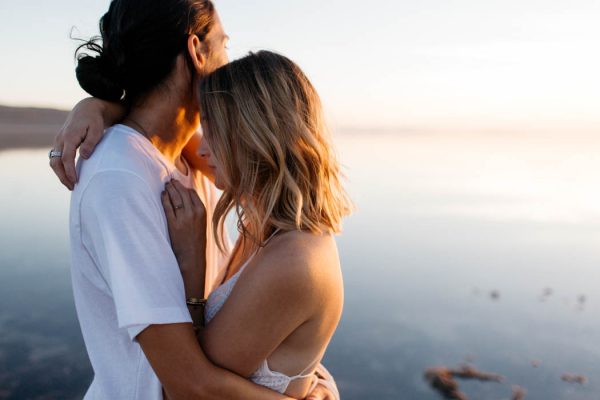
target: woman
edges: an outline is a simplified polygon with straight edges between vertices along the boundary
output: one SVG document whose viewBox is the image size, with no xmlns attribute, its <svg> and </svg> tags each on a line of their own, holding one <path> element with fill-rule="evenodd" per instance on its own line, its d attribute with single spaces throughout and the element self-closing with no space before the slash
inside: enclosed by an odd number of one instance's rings
<svg viewBox="0 0 600 400">
<path fill-rule="evenodd" d="M 338 254 L 332 234 L 339 232 L 342 218 L 350 211 L 349 202 L 339 182 L 339 168 L 326 135 L 318 95 L 302 71 L 288 58 L 263 50 L 226 65 L 204 78 L 199 91 L 204 138 L 199 152 L 213 171 L 216 186 L 223 191 L 213 216 L 213 236 L 223 248 L 222 234 L 226 214 L 235 209 L 240 235 L 228 266 L 224 282 L 209 296 L 205 315 L 207 324 L 199 333 L 203 349 L 213 362 L 255 382 L 295 398 L 304 398 L 310 389 L 312 374 L 322 357 L 340 318 L 343 300 L 343 293 Z M 202 257 L 202 247 L 197 245 L 206 241 L 205 213 L 192 192 L 175 183 L 162 194 L 172 245 L 181 265 L 191 265 Z M 200 268 L 184 271 L 184 279 L 198 280 L 205 272 Z M 174 204 L 184 204 L 183 211 L 177 213 Z M 201 327 L 199 318 L 194 324 Z"/>
<path fill-rule="evenodd" d="M 102 44 L 90 41 L 86 46 L 92 55 L 80 55 L 77 73 L 81 86 L 94 96 L 111 101 L 122 101 L 125 107 L 101 103 L 109 113 L 108 118 L 124 118 L 122 123 L 108 129 L 93 155 L 79 164 L 79 181 L 72 192 L 70 220 L 73 289 L 82 331 L 95 376 L 85 398 L 162 399 L 162 387 L 170 398 L 283 398 L 278 394 L 256 385 L 210 362 L 198 344 L 189 315 L 195 312 L 194 298 L 202 297 L 223 274 L 219 267 L 221 256 L 211 236 L 205 238 L 202 261 L 206 276 L 195 273 L 182 282 L 180 271 L 192 270 L 176 259 L 170 246 L 167 224 L 159 197 L 164 185 L 174 177 L 183 182 L 182 191 L 191 189 L 206 206 L 207 216 L 212 215 L 216 196 L 212 184 L 188 163 L 182 152 L 199 127 L 199 105 L 197 99 L 197 80 L 227 62 L 225 47 L 227 38 L 211 1 L 157 0 L 114 0 L 101 21 Z M 52 167 L 59 173 L 74 154 L 77 144 L 67 148 L 68 140 L 50 153 Z M 175 203 L 176 214 L 182 213 L 185 204 Z"/>
</svg>

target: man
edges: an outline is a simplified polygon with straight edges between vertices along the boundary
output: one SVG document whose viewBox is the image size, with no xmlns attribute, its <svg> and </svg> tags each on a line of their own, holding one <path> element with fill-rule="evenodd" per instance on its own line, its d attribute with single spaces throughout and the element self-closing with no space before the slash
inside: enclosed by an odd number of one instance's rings
<svg viewBox="0 0 600 400">
<path fill-rule="evenodd" d="M 103 125 L 76 126 L 81 121 L 87 121 L 78 111 L 98 101 L 90 100 L 80 103 L 57 138 L 50 154 L 52 167 L 64 184 L 73 191 L 70 218 L 74 292 L 79 318 L 96 377 L 85 398 L 117 399 L 122 398 L 157 399 L 161 397 L 161 384 L 171 398 L 284 398 L 238 376 L 216 367 L 206 358 L 195 338 L 185 300 L 188 290 L 184 287 L 170 244 L 159 195 L 165 183 L 174 177 L 196 190 L 209 212 L 217 201 L 216 192 L 206 177 L 191 169 L 180 155 L 198 127 L 198 108 L 194 100 L 186 56 L 178 56 L 175 68 L 165 85 L 155 85 L 134 102 L 122 125 L 111 128 L 93 156 L 81 163 L 78 186 L 74 162 L 75 152 L 80 143 L 88 155 L 102 136 Z M 202 41 L 195 35 L 189 35 L 187 50 L 193 69 L 198 76 L 209 73 L 227 61 L 223 44 L 227 38 L 215 14 L 213 26 Z M 207 246 L 207 270 L 206 291 L 222 276 L 223 260 L 212 240 Z M 319 386 L 313 395 L 324 399 L 333 396 L 336 391 L 331 380 Z M 109 113 L 108 120 L 115 121 L 123 117 L 124 111 L 120 107 L 102 103 Z M 111 3 L 120 12 L 140 5 L 124 0 Z M 143 6 L 169 7 L 162 2 L 151 2 Z M 163 22 L 162 16 L 171 10 L 162 10 L 155 24 Z M 111 26 L 123 20 L 111 14 Z M 140 29 L 148 25 L 144 19 Z"/>
</svg>

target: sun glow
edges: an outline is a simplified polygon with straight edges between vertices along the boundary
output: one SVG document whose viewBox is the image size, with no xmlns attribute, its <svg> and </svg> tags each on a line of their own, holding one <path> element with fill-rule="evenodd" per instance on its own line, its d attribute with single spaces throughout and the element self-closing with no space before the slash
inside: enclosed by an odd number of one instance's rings
<svg viewBox="0 0 600 400">
<path fill-rule="evenodd" d="M 558 136 L 522 133 L 511 135 L 467 134 L 460 135 L 420 134 L 359 135 L 344 139 L 341 154 L 346 157 L 344 164 L 356 166 L 350 173 L 358 187 L 368 187 L 372 190 L 364 200 L 377 198 L 381 207 L 389 209 L 399 216 L 451 216 L 500 221 L 526 221 L 538 223 L 555 223 L 593 225 L 600 222 L 600 188 L 595 183 L 600 164 L 596 153 L 600 145 L 600 139 L 588 136 L 566 138 Z M 362 173 L 360 158 L 365 151 L 376 152 L 380 174 Z"/>
</svg>

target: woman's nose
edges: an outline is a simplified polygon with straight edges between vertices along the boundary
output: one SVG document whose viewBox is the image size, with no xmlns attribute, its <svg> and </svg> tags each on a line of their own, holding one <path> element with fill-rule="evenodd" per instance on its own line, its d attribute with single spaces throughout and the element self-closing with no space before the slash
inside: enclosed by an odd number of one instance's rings
<svg viewBox="0 0 600 400">
<path fill-rule="evenodd" d="M 203 158 L 208 158 L 210 155 L 209 149 L 204 138 L 202 138 L 198 151 L 199 156 Z"/>
</svg>

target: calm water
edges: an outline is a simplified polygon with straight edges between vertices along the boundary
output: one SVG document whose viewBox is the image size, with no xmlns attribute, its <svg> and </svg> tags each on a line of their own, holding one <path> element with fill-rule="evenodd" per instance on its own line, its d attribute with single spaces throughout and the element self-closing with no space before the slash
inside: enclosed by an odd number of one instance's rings
<svg viewBox="0 0 600 400">
<path fill-rule="evenodd" d="M 584 136 L 395 134 L 357 133 L 337 136 L 337 145 L 358 210 L 346 223 L 345 234 L 338 239 L 345 274 L 346 302 L 344 316 L 324 362 L 336 377 L 344 399 L 441 399 L 422 378 L 425 368 L 441 365 L 457 367 L 468 361 L 480 369 L 506 376 L 505 383 L 460 382 L 461 388 L 471 399 L 510 399 L 511 385 L 520 385 L 529 391 L 526 399 L 600 399 L 600 306 L 599 295 L 600 229 L 599 139 Z M 0 151 L 0 173 L 4 187 L 0 201 L 0 399 L 80 399 L 92 377 L 75 315 L 70 286 L 67 233 L 68 192 L 61 188 L 49 170 L 44 150 Z M 583 374 L 590 380 L 584 385 L 562 382 L 562 373 Z"/>
</svg>

